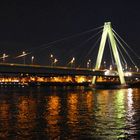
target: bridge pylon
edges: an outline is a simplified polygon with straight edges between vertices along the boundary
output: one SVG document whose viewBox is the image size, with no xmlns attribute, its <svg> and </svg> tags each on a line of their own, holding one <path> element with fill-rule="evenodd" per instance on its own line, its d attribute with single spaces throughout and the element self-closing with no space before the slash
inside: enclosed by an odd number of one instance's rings
<svg viewBox="0 0 140 140">
<path fill-rule="evenodd" d="M 105 46 L 105 44 L 108 36 L 111 44 L 111 45 L 113 53 L 114 58 L 116 63 L 118 74 L 120 79 L 120 83 L 122 84 L 126 84 L 124 76 L 124 74 L 121 62 L 120 61 L 119 53 L 117 47 L 116 42 L 115 40 L 113 30 L 112 32 L 111 22 L 105 22 L 104 25 L 103 31 L 100 43 L 98 54 L 95 67 L 95 70 L 99 70 L 100 68 L 102 59 Z M 96 76 L 94 76 L 92 80 L 92 84 L 95 84 L 96 80 Z"/>
</svg>

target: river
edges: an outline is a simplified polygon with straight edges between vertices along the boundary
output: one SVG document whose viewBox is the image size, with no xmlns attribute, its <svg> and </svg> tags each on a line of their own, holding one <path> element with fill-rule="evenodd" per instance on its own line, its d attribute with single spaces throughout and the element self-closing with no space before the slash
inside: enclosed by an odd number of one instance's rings
<svg viewBox="0 0 140 140">
<path fill-rule="evenodd" d="M 81 88 L 77 88 L 73 89 L 69 88 L 29 88 L 26 87 L 22 88 L 1 88 L 0 91 L 0 139 L 21 140 L 57 140 L 61 139 L 68 140 L 93 139 L 102 140 L 131 139 L 135 140 L 140 138 L 140 89 L 132 89 L 104 90 L 92 90 Z"/>
</svg>

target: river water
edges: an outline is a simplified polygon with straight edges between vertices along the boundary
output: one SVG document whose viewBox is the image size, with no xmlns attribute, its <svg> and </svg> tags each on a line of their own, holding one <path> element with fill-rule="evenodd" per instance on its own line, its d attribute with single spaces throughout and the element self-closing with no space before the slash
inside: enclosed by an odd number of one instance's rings
<svg viewBox="0 0 140 140">
<path fill-rule="evenodd" d="M 140 139 L 140 89 L 134 89 L 108 90 L 89 90 L 82 88 L 75 89 L 67 88 L 58 88 L 52 87 L 54 88 L 1 88 L 0 91 L 0 139 L 17 140 L 51 140 L 56 139 L 73 140 L 90 139 L 105 140 L 128 139 Z"/>
</svg>

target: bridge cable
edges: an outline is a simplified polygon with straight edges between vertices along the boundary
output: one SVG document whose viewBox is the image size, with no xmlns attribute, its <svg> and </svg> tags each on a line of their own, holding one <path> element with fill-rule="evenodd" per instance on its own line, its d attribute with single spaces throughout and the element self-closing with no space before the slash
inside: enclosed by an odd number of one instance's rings
<svg viewBox="0 0 140 140">
<path fill-rule="evenodd" d="M 127 64 L 126 60 L 123 55 L 121 51 L 121 50 L 117 44 L 117 46 L 118 50 L 122 58 L 122 62 L 124 62 L 124 64 Z"/>
<path fill-rule="evenodd" d="M 45 44 L 43 44 L 39 46 L 38 46 L 39 47 L 35 48 L 33 49 L 37 49 L 39 48 L 40 50 L 40 47 L 46 46 L 45 48 L 48 48 L 53 47 L 51 45 L 59 42 L 73 38 L 79 36 L 92 32 L 99 29 L 103 28 L 103 26 L 101 26 L 99 27 L 85 31 L 86 32 L 77 33 L 77 34 L 66 37 L 65 37 L 61 39 L 56 40 Z M 48 47 L 48 45 L 49 45 L 49 46 Z"/>
<path fill-rule="evenodd" d="M 90 40 L 94 38 L 101 32 L 103 31 L 101 30 L 99 31 L 95 34 L 90 37 L 78 46 L 79 47 L 84 45 Z M 53 42 L 48 43 L 50 44 L 51 43 L 56 43 L 54 42 L 65 40 L 63 39 L 59 40 L 57 40 Z M 53 46 L 51 45 L 48 46 L 44 48 L 41 49 L 47 49 Z M 100 27 L 99 27 L 95 29 L 92 29 L 92 31 L 96 30 L 103 27 L 104 26 Z M 77 36 L 75 35 L 69 37 L 67 38 L 72 38 L 73 36 Z M 81 33 L 83 34 L 87 32 L 90 32 L 88 31 Z M 30 54 L 34 52 L 29 52 L 31 53 L 27 53 Z M 19 56 L 16 58 L 21 57 L 23 56 Z M 79 35 L 81 34 L 76 34 Z M 37 48 L 36 47 L 36 49 L 37 49 Z M 40 51 L 41 51 L 41 50 L 40 49 Z"/>
<path fill-rule="evenodd" d="M 116 34 L 118 33 L 113 29 L 112 28 L 113 31 L 123 42 L 135 55 L 137 58 L 140 58 L 140 56 L 136 53 L 134 51 L 123 39 L 118 35 L 120 34 Z"/>
<path fill-rule="evenodd" d="M 118 42 L 125 52 L 135 67 L 136 66 L 137 66 L 130 56 L 129 54 L 123 46 L 121 42 L 119 40 L 115 34 L 114 35 L 114 36 Z"/>
<path fill-rule="evenodd" d="M 82 64 L 84 60 L 88 57 L 96 46 L 99 41 L 101 38 L 100 36 L 92 46 L 90 50 L 88 52 L 86 56 L 82 59 L 81 64 Z M 79 64 L 78 69 L 80 66 Z"/>
<path fill-rule="evenodd" d="M 32 54 L 38 49 L 40 49 L 36 52 L 38 53 L 43 50 L 46 49 L 53 47 L 53 44 L 57 43 L 58 42 L 59 42 L 70 39 L 70 38 L 74 38 L 74 37 L 83 35 L 87 33 L 89 33 L 96 30 L 103 28 L 103 26 L 101 26 L 96 28 L 95 28 L 84 32 L 73 35 L 60 39 L 50 42 L 46 44 L 41 45 L 35 48 L 34 47 L 34 51 L 31 51 L 30 54 Z M 41 46 L 47 46 L 43 48 L 39 48 L 41 47 L 43 47 Z"/>
<path fill-rule="evenodd" d="M 127 65 L 126 59 L 124 57 L 121 51 L 121 48 L 120 50 L 118 43 L 117 46 L 119 52 L 122 59 L 121 63 L 122 61 L 122 65 Z"/>
<path fill-rule="evenodd" d="M 76 49 L 74 48 L 69 51 L 69 54 L 74 54 L 76 52 L 80 52 L 75 50 L 79 48 L 79 47 L 83 46 L 89 41 L 96 37 L 98 34 L 102 32 L 102 30 L 101 30 L 95 34 L 91 36 L 83 42 L 78 45 L 78 47 L 76 47 Z M 65 65 L 69 65 L 71 63 L 69 62 Z M 65 59 L 69 59 L 69 55 L 68 57 Z M 73 57 L 75 56 L 70 56 Z M 81 49 L 82 48 L 80 48 L 80 49 Z M 66 51 L 67 51 L 67 50 L 66 49 Z"/>
<path fill-rule="evenodd" d="M 94 38 L 100 33 L 103 31 L 101 30 L 95 34 L 80 44 L 79 44 L 77 48 L 76 46 L 76 49 L 82 46 L 83 46 L 89 41 Z M 71 51 L 75 51 L 73 50 L 75 49 L 71 50 Z"/>
<path fill-rule="evenodd" d="M 129 54 L 126 50 L 122 44 L 118 39 L 116 36 L 117 35 L 114 35 L 116 39 L 120 45 L 127 55 L 133 64 L 134 65 L 136 65 L 134 61 L 132 59 Z"/>
</svg>

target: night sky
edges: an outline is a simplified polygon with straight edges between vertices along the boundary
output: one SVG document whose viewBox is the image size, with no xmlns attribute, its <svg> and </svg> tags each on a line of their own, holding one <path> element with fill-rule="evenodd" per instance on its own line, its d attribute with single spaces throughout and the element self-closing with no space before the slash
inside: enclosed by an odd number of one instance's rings
<svg viewBox="0 0 140 140">
<path fill-rule="evenodd" d="M 10 55 L 7 61 L 10 62 L 18 62 L 22 60 L 17 59 L 13 59 L 23 51 L 31 52 L 36 58 L 36 63 L 45 64 L 49 63 L 48 58 L 50 53 L 53 53 L 58 59 L 63 56 L 65 53 L 63 46 L 67 48 L 67 51 L 70 50 L 76 40 L 69 41 L 67 45 L 62 43 L 54 44 L 48 49 L 43 48 L 47 43 L 79 33 L 98 27 L 103 25 L 105 21 L 110 21 L 113 27 L 122 38 L 131 46 L 133 50 L 140 54 L 140 48 L 139 44 L 140 36 L 139 34 L 140 30 L 140 11 L 139 4 L 133 1 L 129 2 L 124 0 L 118 1 L 119 0 L 108 2 L 110 1 L 78 0 L 44 0 L 46 1 L 39 0 L 25 1 L 27 0 L 9 1 L 5 0 L 0 2 L 0 55 L 6 53 Z M 86 47 L 76 51 L 82 53 L 84 48 L 86 51 Z M 30 58 L 26 58 L 28 63 Z"/>
</svg>

